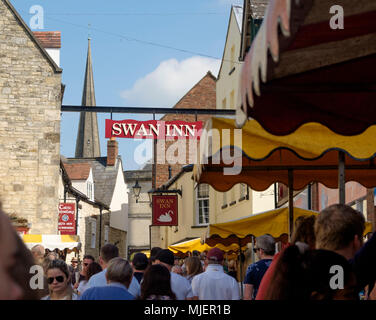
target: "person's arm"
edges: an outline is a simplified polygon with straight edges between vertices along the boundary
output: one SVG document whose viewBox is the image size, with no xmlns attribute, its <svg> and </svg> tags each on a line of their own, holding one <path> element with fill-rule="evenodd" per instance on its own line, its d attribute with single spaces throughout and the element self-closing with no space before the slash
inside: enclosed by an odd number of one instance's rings
<svg viewBox="0 0 376 320">
<path fill-rule="evenodd" d="M 244 295 L 243 300 L 252 300 L 253 289 L 253 285 L 251 284 L 244 284 Z"/>
</svg>

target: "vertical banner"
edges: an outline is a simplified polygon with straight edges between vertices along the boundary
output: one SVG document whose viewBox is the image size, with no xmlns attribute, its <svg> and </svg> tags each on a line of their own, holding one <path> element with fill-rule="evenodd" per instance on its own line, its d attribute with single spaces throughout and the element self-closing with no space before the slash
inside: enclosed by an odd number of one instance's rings
<svg viewBox="0 0 376 320">
<path fill-rule="evenodd" d="M 156 226 L 178 226 L 178 200 L 177 195 L 152 195 L 152 224 Z"/>
<path fill-rule="evenodd" d="M 58 230 L 61 235 L 75 235 L 76 233 L 76 229 L 75 216 L 76 212 L 75 207 L 75 203 L 60 203 L 59 206 L 59 211 Z"/>
</svg>

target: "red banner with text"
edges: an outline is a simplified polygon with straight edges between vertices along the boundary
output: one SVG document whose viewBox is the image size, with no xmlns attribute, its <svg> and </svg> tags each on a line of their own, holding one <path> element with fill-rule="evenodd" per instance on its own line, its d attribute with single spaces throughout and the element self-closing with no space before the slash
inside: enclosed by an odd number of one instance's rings
<svg viewBox="0 0 376 320">
<path fill-rule="evenodd" d="M 76 233 L 75 211 L 75 203 L 60 203 L 59 206 L 59 212 L 58 229 L 59 230 L 61 235 L 75 235 Z"/>
<path fill-rule="evenodd" d="M 172 139 L 170 140 L 179 139 L 199 139 L 204 124 L 200 121 L 193 122 L 177 121 L 162 121 L 156 120 L 140 121 L 129 119 L 120 121 L 116 120 L 106 119 L 105 124 L 105 137 L 109 138 L 113 137 L 118 138 L 150 139 Z"/>
<path fill-rule="evenodd" d="M 177 195 L 152 195 L 152 224 L 158 226 L 178 226 L 178 200 Z"/>
</svg>

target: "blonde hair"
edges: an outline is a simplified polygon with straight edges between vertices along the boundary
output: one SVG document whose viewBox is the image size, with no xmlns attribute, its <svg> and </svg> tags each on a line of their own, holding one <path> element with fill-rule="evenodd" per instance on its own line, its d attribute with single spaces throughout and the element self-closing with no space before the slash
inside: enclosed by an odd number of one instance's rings
<svg viewBox="0 0 376 320">
<path fill-rule="evenodd" d="M 123 258 L 117 257 L 110 260 L 107 267 L 106 278 L 109 281 L 118 282 L 123 284 L 129 287 L 131 280 L 133 272 L 132 268 L 129 262 Z"/>
</svg>

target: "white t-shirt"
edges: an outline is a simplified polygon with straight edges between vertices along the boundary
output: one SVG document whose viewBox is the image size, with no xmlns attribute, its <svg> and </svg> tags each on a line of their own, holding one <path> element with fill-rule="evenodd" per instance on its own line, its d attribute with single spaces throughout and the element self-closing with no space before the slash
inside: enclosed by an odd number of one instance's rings
<svg viewBox="0 0 376 320">
<path fill-rule="evenodd" d="M 192 279 L 192 288 L 194 296 L 196 296 L 201 300 L 240 300 L 239 287 L 237 281 L 232 277 L 224 273 L 223 266 L 216 264 L 212 264 L 208 265 L 205 272 L 197 275 Z"/>
<path fill-rule="evenodd" d="M 187 298 L 191 298 L 194 296 L 193 294 L 191 285 L 189 281 L 185 278 L 180 275 L 173 272 L 170 272 L 171 276 L 171 288 L 174 293 L 175 293 L 177 301 L 178 300 L 184 300 Z"/>
</svg>

